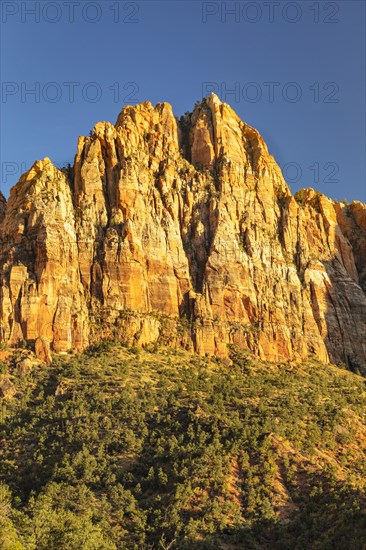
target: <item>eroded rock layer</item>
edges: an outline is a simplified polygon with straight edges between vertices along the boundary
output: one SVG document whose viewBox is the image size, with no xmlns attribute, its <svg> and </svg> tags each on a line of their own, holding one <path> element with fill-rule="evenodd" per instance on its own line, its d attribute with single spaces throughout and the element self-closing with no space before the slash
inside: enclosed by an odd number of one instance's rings
<svg viewBox="0 0 366 550">
<path fill-rule="evenodd" d="M 360 202 L 338 203 L 309 188 L 292 196 L 279 168 L 258 132 L 240 120 L 233 110 L 213 94 L 178 121 L 166 102 L 153 107 L 149 102 L 123 108 L 115 125 L 104 122 L 96 123 L 92 136 L 80 138 L 73 168 L 59 171 L 48 159 L 37 161 L 12 189 L 7 203 L 0 197 L 1 276 L 0 303 L 1 340 L 13 344 L 25 339 L 48 357 L 48 351 L 82 350 L 97 338 L 114 336 L 142 345 L 161 339 L 174 345 L 181 344 L 202 354 L 227 355 L 227 344 L 235 344 L 269 360 L 300 359 L 312 354 L 325 361 L 343 362 L 351 368 L 366 372 L 366 206 Z"/>
</svg>

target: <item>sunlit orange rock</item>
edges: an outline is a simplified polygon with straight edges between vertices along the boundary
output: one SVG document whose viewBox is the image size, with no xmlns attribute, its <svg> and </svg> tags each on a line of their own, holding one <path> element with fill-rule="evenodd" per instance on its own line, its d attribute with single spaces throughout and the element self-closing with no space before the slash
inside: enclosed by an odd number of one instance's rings
<svg viewBox="0 0 366 550">
<path fill-rule="evenodd" d="M 80 137 L 73 168 L 60 171 L 47 159 L 36 162 L 11 191 L 6 207 L 0 196 L 1 248 L 0 302 L 1 340 L 13 344 L 22 340 L 41 343 L 54 352 L 83 349 L 100 337 L 122 337 L 141 346 L 162 338 L 172 345 L 183 345 L 202 354 L 227 355 L 228 344 L 235 344 L 269 360 L 303 359 L 312 354 L 324 361 L 337 361 L 366 373 L 366 206 L 358 201 L 348 205 L 334 201 L 309 188 L 292 196 L 279 168 L 258 132 L 240 120 L 234 111 L 213 94 L 178 121 L 167 102 L 154 107 L 148 102 L 124 108 L 115 123 L 97 122 L 90 137 Z"/>
</svg>

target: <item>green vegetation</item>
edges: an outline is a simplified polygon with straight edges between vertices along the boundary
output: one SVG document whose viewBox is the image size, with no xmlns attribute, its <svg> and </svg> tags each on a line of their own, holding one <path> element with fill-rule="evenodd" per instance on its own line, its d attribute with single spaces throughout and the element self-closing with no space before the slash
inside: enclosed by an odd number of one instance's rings
<svg viewBox="0 0 366 550">
<path fill-rule="evenodd" d="M 321 212 L 320 204 L 320 200 L 322 196 L 321 192 L 310 189 L 303 188 L 294 194 L 294 198 L 301 208 L 305 207 L 307 204 L 311 206 L 319 213 Z M 313 195 L 309 194 L 309 191 L 313 191 Z"/>
<path fill-rule="evenodd" d="M 307 189 L 301 189 L 295 193 L 294 196 L 295 199 L 298 204 L 302 207 L 304 207 L 306 203 L 307 199 Z"/>
<path fill-rule="evenodd" d="M 182 350 L 150 347 L 149 351 L 103 342 L 82 355 L 57 357 L 51 367 L 37 367 L 23 376 L 17 374 L 18 351 L 8 362 L 4 361 L 2 372 L 16 385 L 17 395 L 0 401 L 0 548 L 12 550 L 173 549 L 316 549 L 363 550 L 366 540 L 365 491 L 366 472 L 365 379 L 343 369 L 311 361 L 300 365 L 259 363 L 245 353 L 232 349 L 232 364 L 216 359 L 193 356 Z"/>
</svg>

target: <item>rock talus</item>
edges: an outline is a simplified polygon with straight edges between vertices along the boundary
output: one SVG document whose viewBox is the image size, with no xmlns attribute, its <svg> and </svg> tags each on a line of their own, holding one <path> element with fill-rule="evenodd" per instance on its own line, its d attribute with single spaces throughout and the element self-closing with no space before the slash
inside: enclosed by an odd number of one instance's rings
<svg viewBox="0 0 366 550">
<path fill-rule="evenodd" d="M 126 106 L 115 123 L 97 122 L 91 136 L 79 138 L 74 166 L 60 171 L 47 159 L 37 161 L 12 189 L 7 203 L 0 196 L 0 339 L 13 345 L 25 340 L 36 347 L 48 363 L 50 351 L 82 350 L 97 338 L 115 336 L 142 345 L 161 339 L 199 352 L 226 357 L 229 343 L 245 348 L 268 360 L 303 359 L 312 354 L 324 361 L 340 362 L 366 373 L 366 205 L 356 201 L 349 205 L 331 200 L 309 188 L 292 196 L 279 168 L 258 132 L 240 120 L 234 111 L 213 94 L 178 120 L 169 104 Z"/>
</svg>

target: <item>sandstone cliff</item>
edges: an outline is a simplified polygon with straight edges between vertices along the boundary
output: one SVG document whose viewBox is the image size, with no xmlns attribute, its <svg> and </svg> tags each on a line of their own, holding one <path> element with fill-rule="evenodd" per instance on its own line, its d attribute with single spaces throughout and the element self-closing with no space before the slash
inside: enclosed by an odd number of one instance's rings
<svg viewBox="0 0 366 550">
<path fill-rule="evenodd" d="M 73 169 L 60 171 L 47 159 L 37 161 L 12 189 L 5 208 L 0 199 L 1 276 L 0 303 L 1 340 L 13 344 L 25 340 L 41 349 L 58 351 L 81 350 L 98 337 L 116 337 L 142 345 L 159 339 L 204 353 L 225 356 L 231 343 L 271 360 L 304 358 L 311 354 L 366 372 L 366 206 L 358 201 L 346 206 L 309 189 L 292 196 L 279 168 L 258 132 L 240 120 L 233 110 L 213 94 L 178 121 L 166 102 L 153 107 L 149 102 L 123 108 L 115 125 L 105 122 L 96 123 L 91 137 L 80 137 Z"/>
</svg>

